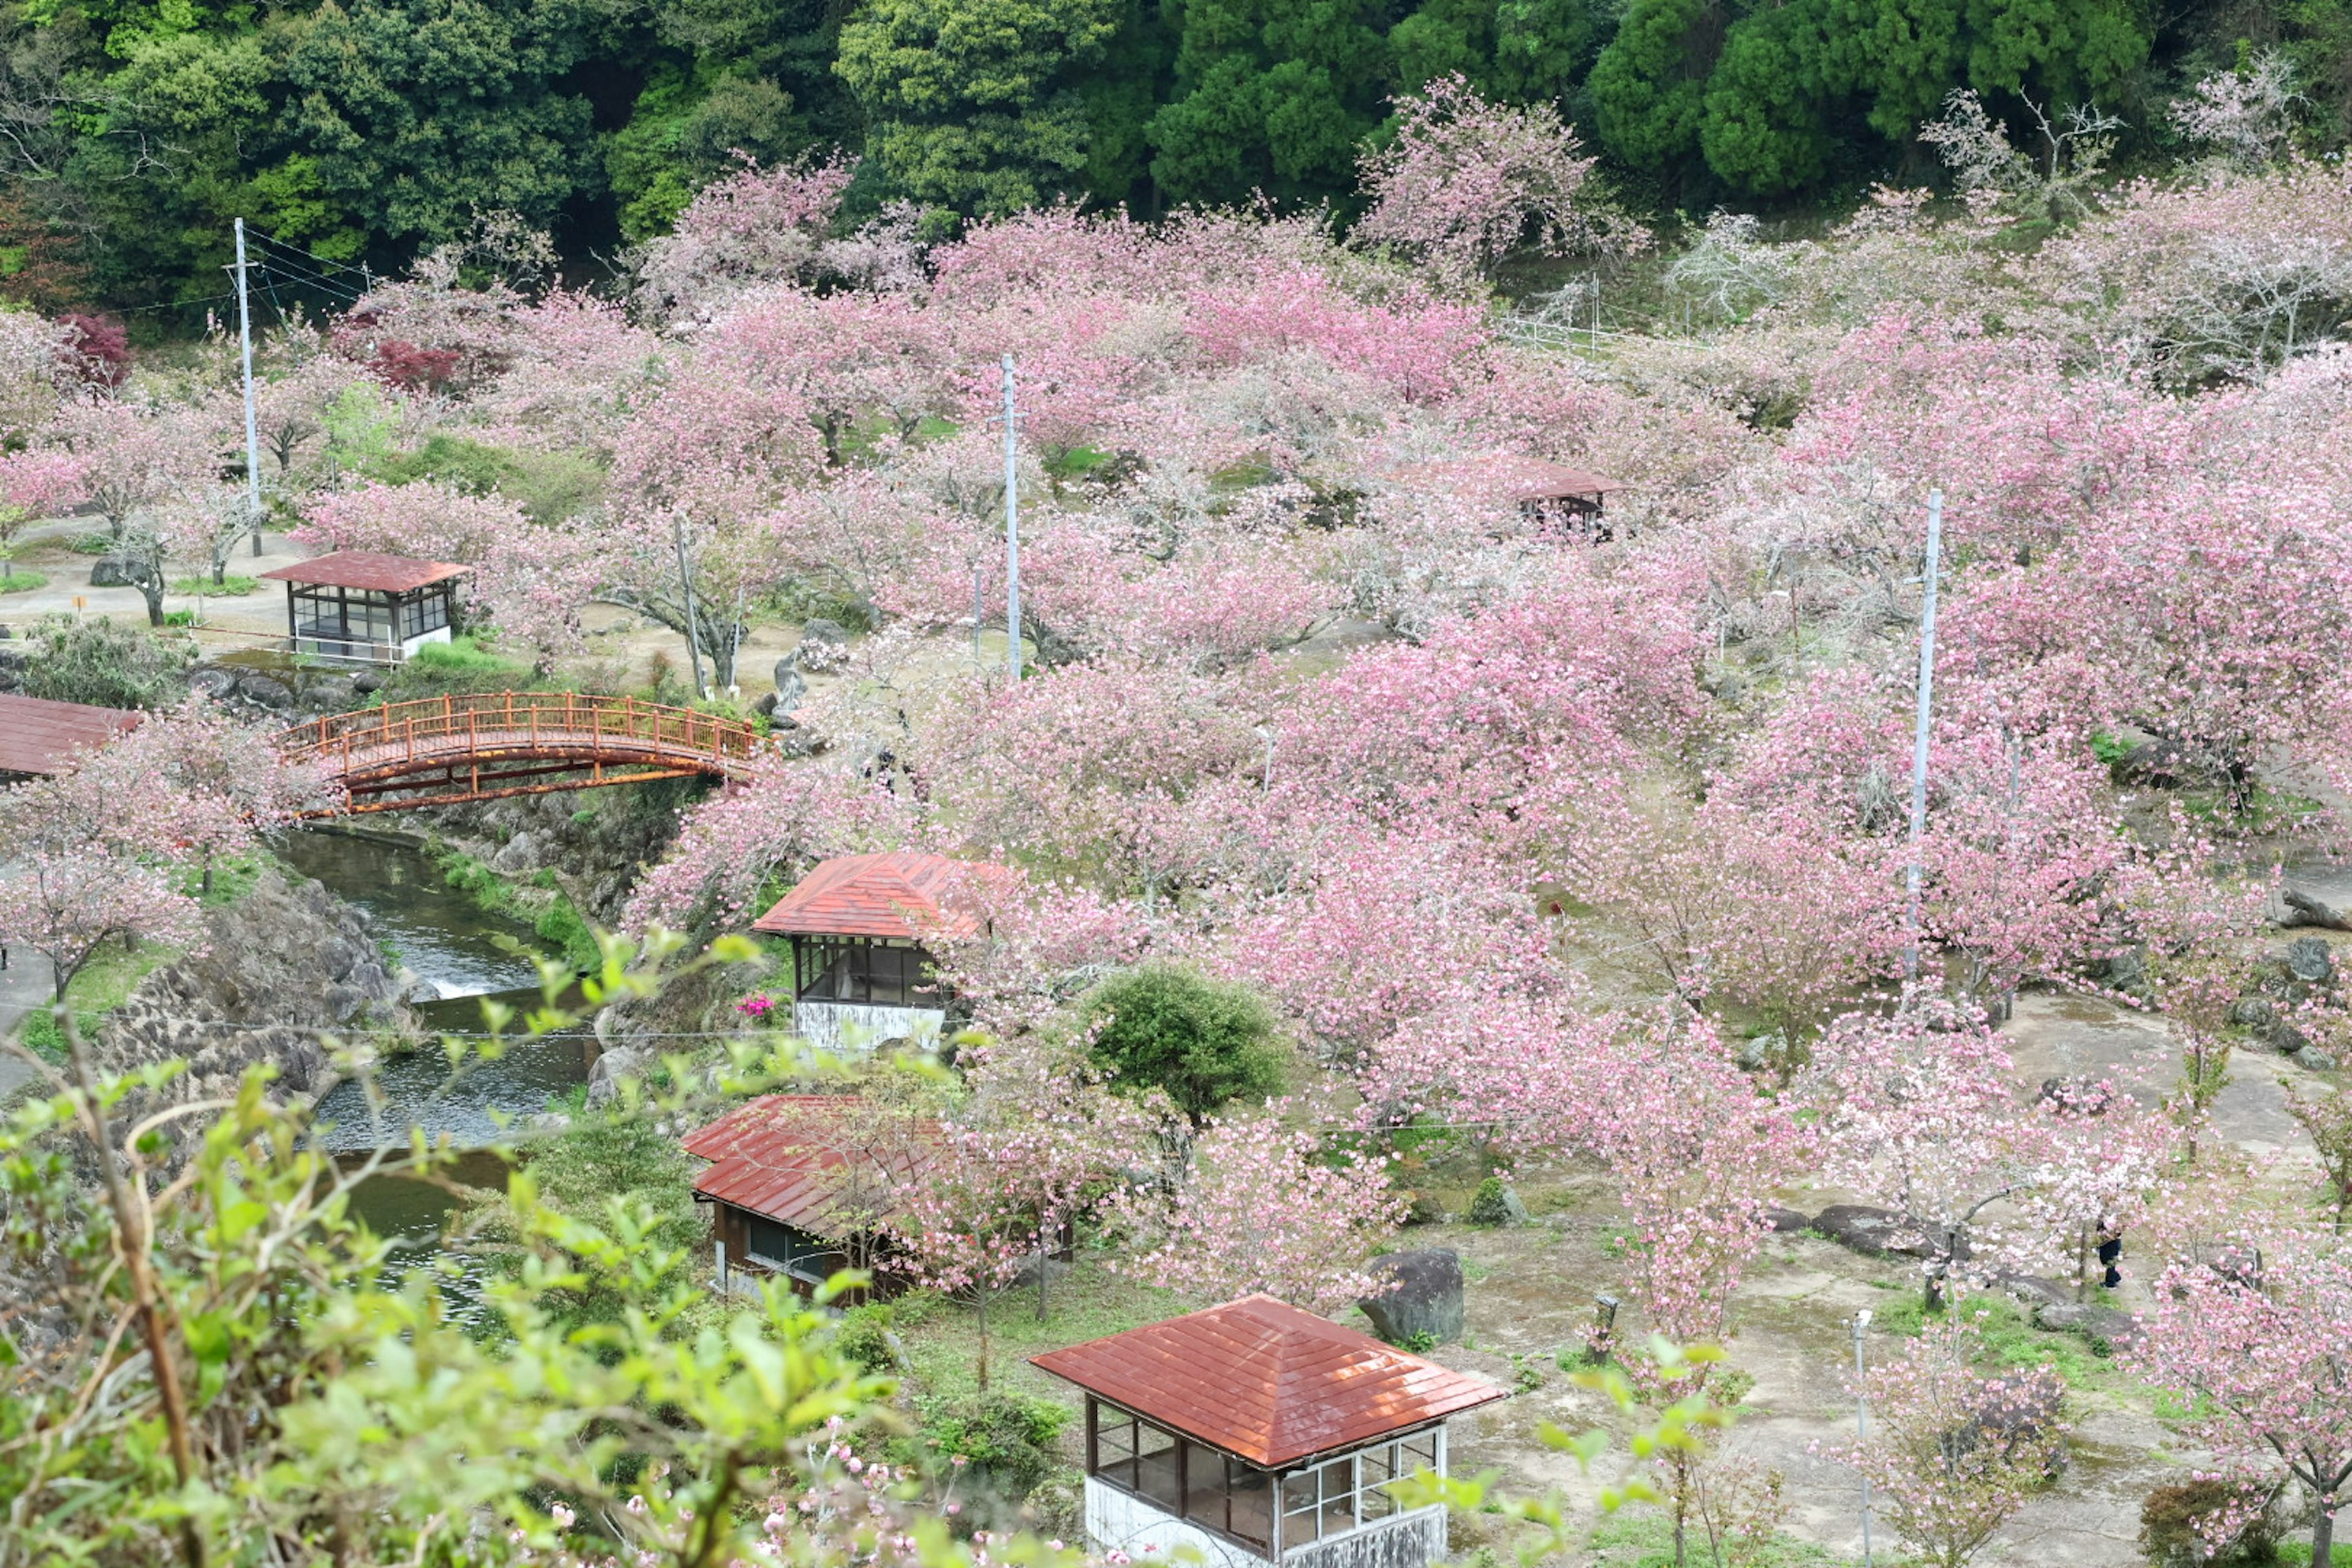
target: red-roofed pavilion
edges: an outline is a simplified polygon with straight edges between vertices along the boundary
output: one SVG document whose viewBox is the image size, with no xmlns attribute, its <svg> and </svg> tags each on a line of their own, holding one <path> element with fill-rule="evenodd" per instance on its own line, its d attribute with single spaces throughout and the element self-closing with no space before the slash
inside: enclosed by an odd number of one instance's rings
<svg viewBox="0 0 2352 1568">
<path fill-rule="evenodd" d="M 1602 520 L 1607 496 L 1632 487 L 1598 474 L 1544 459 L 1513 454 L 1494 454 L 1479 458 L 1424 462 L 1402 466 L 1391 477 L 1407 489 L 1450 494 L 1475 503 L 1513 508 L 1530 521 L 1574 524 L 1605 541 L 1610 533 Z"/>
<path fill-rule="evenodd" d="M 1382 1485 L 1424 1469 L 1445 1473 L 1447 1419 L 1508 1396 L 1506 1391 L 1261 1294 L 1224 1305 L 1032 1358 L 1033 1363 L 1086 1391 L 1087 1530 L 1094 1550 L 1166 1559 L 1188 1546 L 1218 1568 L 1423 1568 L 1446 1555 L 1444 1508 L 1401 1510 Z"/>
<path fill-rule="evenodd" d="M 1002 880 L 1001 868 L 923 852 L 901 851 L 835 858 L 819 865 L 751 927 L 755 931 L 789 937 L 793 945 L 796 1031 L 826 1049 L 890 1040 L 936 1038 L 944 1026 L 950 999 L 936 979 L 926 942 L 977 934 L 982 920 L 969 897 L 973 883 Z"/>
<path fill-rule="evenodd" d="M 721 1289 L 740 1275 L 779 1275 L 804 1295 L 845 1268 L 873 1270 L 877 1292 L 888 1293 L 898 1285 L 879 1248 L 879 1227 L 895 1212 L 898 1184 L 925 1166 L 938 1133 L 936 1122 L 906 1121 L 852 1095 L 767 1095 L 749 1101 L 682 1140 L 685 1152 L 711 1162 L 695 1180 L 696 1202 L 712 1204 L 714 1245 Z"/>
<path fill-rule="evenodd" d="M 0 694 L 0 779 L 9 775 L 51 775 L 67 771 L 77 753 L 100 748 L 136 727 L 143 716 L 138 711 Z"/>
<path fill-rule="evenodd" d="M 369 552 L 338 552 L 265 573 L 262 578 L 287 584 L 289 637 L 294 651 L 347 663 L 399 664 L 427 643 L 450 641 L 455 583 L 468 569 L 454 563 Z"/>
</svg>

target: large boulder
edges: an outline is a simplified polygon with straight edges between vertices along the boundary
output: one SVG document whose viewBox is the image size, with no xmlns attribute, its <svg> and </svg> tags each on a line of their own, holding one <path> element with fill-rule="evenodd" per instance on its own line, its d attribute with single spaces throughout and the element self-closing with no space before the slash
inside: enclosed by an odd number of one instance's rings
<svg viewBox="0 0 2352 1568">
<path fill-rule="evenodd" d="M 1378 1337 L 1394 1345 L 1429 1347 L 1460 1339 L 1465 1327 L 1464 1279 L 1458 1254 L 1447 1248 L 1429 1248 L 1389 1254 L 1373 1259 L 1369 1271 L 1376 1278 L 1394 1282 L 1387 1289 L 1359 1302 Z"/>
<path fill-rule="evenodd" d="M 89 584 L 95 587 L 137 587 L 144 576 L 143 567 L 131 557 L 110 553 L 94 563 L 89 572 Z"/>
<path fill-rule="evenodd" d="M 1914 1226 L 1895 1212 L 1861 1205 L 1835 1205 L 1822 1210 L 1811 1222 L 1811 1229 L 1825 1237 L 1865 1256 L 1880 1257 L 1896 1254 L 1926 1258 L 1928 1249 Z"/>
<path fill-rule="evenodd" d="M 226 700 L 237 691 L 239 678 L 235 669 L 208 666 L 192 669 L 187 678 L 191 690 L 213 700 Z"/>
<path fill-rule="evenodd" d="M 2277 922 L 2284 928 L 2312 927 L 2352 931 L 2352 920 L 2318 899 L 2292 887 L 2283 889 L 2282 898 L 2288 913 Z"/>
<path fill-rule="evenodd" d="M 642 1078 L 646 1072 L 648 1059 L 646 1053 L 626 1046 L 610 1045 L 603 1050 L 593 1066 L 587 1082 L 586 1105 L 592 1109 L 602 1109 L 618 1098 L 620 1082 L 625 1079 Z"/>
<path fill-rule="evenodd" d="M 247 701 L 260 707 L 271 709 L 284 709 L 293 707 L 296 694 L 286 683 L 267 675 L 249 674 L 238 679 L 235 689 L 237 695 Z"/>
<path fill-rule="evenodd" d="M 2323 937 L 2307 936 L 2297 939 L 2289 944 L 2284 958 L 2286 969 L 2294 979 L 2308 984 L 2327 985 L 2334 980 L 2335 971 L 2330 945 Z"/>
<path fill-rule="evenodd" d="M 504 874 L 515 874 L 530 870 L 537 863 L 539 847 L 531 834 L 525 830 L 514 834 L 492 857 L 489 862 L 493 869 Z"/>
<path fill-rule="evenodd" d="M 1529 1216 L 1524 1203 L 1513 1189 L 1497 1179 L 1490 1177 L 1481 1184 L 1475 1194 L 1466 1216 L 1472 1225 L 1513 1226 L 1526 1225 Z"/>
<path fill-rule="evenodd" d="M 2097 1348 L 2110 1351 L 2130 1347 L 2140 1335 L 2139 1324 L 2132 1314 L 2108 1308 L 2069 1300 L 2058 1302 L 2037 1302 L 2032 1309 L 2035 1325 L 2047 1331 L 2077 1332 Z"/>
</svg>

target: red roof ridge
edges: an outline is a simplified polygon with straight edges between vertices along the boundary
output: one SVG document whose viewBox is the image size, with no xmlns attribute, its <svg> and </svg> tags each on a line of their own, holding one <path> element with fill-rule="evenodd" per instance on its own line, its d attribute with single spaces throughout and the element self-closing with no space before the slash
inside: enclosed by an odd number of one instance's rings
<svg viewBox="0 0 2352 1568">
<path fill-rule="evenodd" d="M 898 850 L 829 858 L 816 866 L 751 926 L 754 931 L 774 934 L 868 937 L 893 940 L 918 940 L 937 931 L 954 937 L 976 934 L 982 922 L 974 910 L 947 907 L 968 879 L 998 883 L 1010 875 L 1004 867 L 925 851 Z"/>
<path fill-rule="evenodd" d="M 1359 1447 L 1387 1435 L 1417 1429 L 1457 1413 L 1508 1397 L 1507 1391 L 1484 1379 L 1452 1370 L 1260 1292 L 1199 1311 L 1031 1357 L 1032 1364 L 1185 1436 L 1267 1468 L 1282 1468 L 1316 1455 Z"/>
<path fill-rule="evenodd" d="M 46 776 L 65 771 L 77 753 L 100 748 L 140 725 L 145 715 L 141 711 L 0 693 L 0 772 Z"/>
<path fill-rule="evenodd" d="M 908 1125 L 911 1142 L 865 1151 L 852 1148 L 841 1132 L 841 1121 L 852 1108 L 877 1104 L 856 1094 L 771 1094 L 749 1100 L 680 1140 L 685 1152 L 713 1162 L 694 1179 L 698 1195 L 819 1235 L 827 1235 L 840 1187 L 829 1175 L 862 1152 L 875 1154 L 873 1175 L 892 1180 L 912 1175 L 923 1161 L 922 1145 L 940 1137 L 936 1121 L 913 1120 Z M 883 1214 L 859 1215 L 860 1223 L 872 1223 Z"/>
<path fill-rule="evenodd" d="M 338 551 L 260 574 L 261 579 L 305 585 L 335 586 L 381 592 L 404 592 L 438 583 L 470 572 L 467 565 L 377 552 Z"/>
</svg>

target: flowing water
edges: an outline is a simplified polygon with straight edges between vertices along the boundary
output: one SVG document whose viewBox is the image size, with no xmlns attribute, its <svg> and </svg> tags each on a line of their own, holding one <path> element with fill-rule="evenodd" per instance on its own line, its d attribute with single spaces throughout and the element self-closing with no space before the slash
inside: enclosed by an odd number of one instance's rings
<svg viewBox="0 0 2352 1568">
<path fill-rule="evenodd" d="M 336 834 L 303 832 L 290 835 L 277 849 L 280 860 L 368 912 L 373 932 L 432 999 L 412 1005 L 428 1029 L 437 1034 L 475 1035 L 484 1031 L 483 1002 L 494 998 L 521 1012 L 541 1001 L 535 959 L 547 951 L 527 926 L 484 910 L 447 881 L 423 851 L 397 844 Z M 374 1077 L 374 1100 L 357 1079 L 332 1088 L 318 1105 L 320 1144 L 352 1164 L 377 1148 L 406 1146 L 415 1130 L 465 1152 L 446 1174 L 463 1187 L 502 1187 L 508 1164 L 486 1146 L 514 1138 L 523 1119 L 547 1110 L 551 1100 L 584 1082 L 597 1048 L 584 1027 L 509 1047 L 497 1060 L 472 1060 L 455 1077 L 443 1051 L 434 1047 L 380 1065 Z M 442 1187 L 396 1177 L 373 1177 L 362 1184 L 353 1196 L 353 1213 L 379 1235 L 396 1240 L 395 1259 L 409 1267 L 435 1257 L 447 1219 L 462 1200 Z M 459 1253 L 459 1295 L 465 1295 L 473 1266 Z"/>
</svg>

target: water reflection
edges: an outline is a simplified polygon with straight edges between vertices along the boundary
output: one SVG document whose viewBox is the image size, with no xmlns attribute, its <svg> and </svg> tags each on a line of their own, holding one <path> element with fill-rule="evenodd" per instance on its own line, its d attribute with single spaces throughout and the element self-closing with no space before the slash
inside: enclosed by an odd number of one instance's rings
<svg viewBox="0 0 2352 1568">
<path fill-rule="evenodd" d="M 394 1175 L 379 1175 L 362 1182 L 352 1194 L 351 1215 L 390 1244 L 389 1271 L 394 1278 L 420 1266 L 434 1265 L 439 1268 L 451 1315 L 460 1321 L 473 1321 L 480 1294 L 490 1275 L 479 1258 L 467 1250 L 444 1248 L 446 1228 L 465 1205 L 465 1195 L 441 1184 Z M 504 1187 L 510 1168 L 502 1156 L 478 1149 L 458 1155 L 439 1173 L 445 1181 L 459 1188 L 496 1191 Z M 347 1170 L 364 1156 L 348 1154 L 341 1161 Z"/>
<path fill-rule="evenodd" d="M 467 895 L 450 888 L 437 867 L 418 849 L 345 835 L 305 831 L 283 835 L 275 851 L 289 867 L 369 911 L 375 933 L 436 997 L 470 997 L 536 985 L 538 975 L 531 955 L 539 946 L 529 928 L 482 910 Z"/>
<path fill-rule="evenodd" d="M 494 1061 L 470 1058 L 457 1076 L 438 1044 L 379 1065 L 373 1079 L 377 1104 L 371 1106 L 366 1087 L 355 1078 L 337 1085 L 318 1104 L 319 1141 L 323 1147 L 341 1152 L 407 1143 L 413 1128 L 467 1151 L 516 1137 L 522 1119 L 547 1110 L 550 1100 L 585 1081 L 597 1050 L 593 1036 L 583 1027 L 510 1045 Z M 448 1017 L 446 1005 L 423 1009 L 432 1028 L 478 1031 L 484 1026 L 478 1005 L 468 1016 Z M 540 994 L 535 990 L 504 995 L 519 1013 L 540 1003 Z"/>
</svg>

